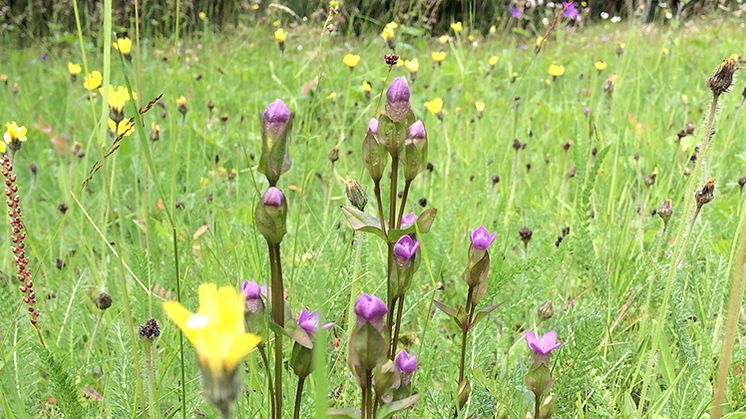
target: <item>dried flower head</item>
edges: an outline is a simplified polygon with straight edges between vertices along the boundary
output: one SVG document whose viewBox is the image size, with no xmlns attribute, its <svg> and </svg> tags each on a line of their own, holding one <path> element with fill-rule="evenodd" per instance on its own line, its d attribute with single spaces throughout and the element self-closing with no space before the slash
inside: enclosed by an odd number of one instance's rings
<svg viewBox="0 0 746 419">
<path fill-rule="evenodd" d="M 713 93 L 713 95 L 717 96 L 728 91 L 733 81 L 733 77 L 736 70 L 736 62 L 734 58 L 731 57 L 724 60 L 718 68 L 714 75 L 707 80 L 707 85 Z"/>
<path fill-rule="evenodd" d="M 361 211 L 364 211 L 365 206 L 367 205 L 368 199 L 366 194 L 359 183 L 355 179 L 349 178 L 344 181 L 345 185 L 345 192 L 348 199 L 351 205 L 352 205 Z"/>
<path fill-rule="evenodd" d="M 655 212 L 663 221 L 665 226 L 667 225 L 672 215 L 673 210 L 672 207 L 672 203 L 671 199 L 665 199 L 659 208 L 657 208 Z"/>
<path fill-rule="evenodd" d="M 533 233 L 531 229 L 526 226 L 523 226 L 519 231 L 519 236 L 521 241 L 527 246 L 530 241 L 531 241 Z"/>
<path fill-rule="evenodd" d="M 150 317 L 146 322 L 139 326 L 138 333 L 141 338 L 148 342 L 151 342 L 158 338 L 160 334 L 160 328 L 158 323 L 156 319 Z"/>
<path fill-rule="evenodd" d="M 709 178 L 705 184 L 702 188 L 695 192 L 695 197 L 698 209 L 704 205 L 710 202 L 714 199 L 715 182 L 713 178 Z"/>
</svg>

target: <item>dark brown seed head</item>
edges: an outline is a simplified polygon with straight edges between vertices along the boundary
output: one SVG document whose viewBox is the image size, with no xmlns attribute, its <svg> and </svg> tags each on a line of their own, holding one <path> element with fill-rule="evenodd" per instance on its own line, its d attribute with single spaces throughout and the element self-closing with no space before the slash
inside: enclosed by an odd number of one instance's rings
<svg viewBox="0 0 746 419">
<path fill-rule="evenodd" d="M 208 109 L 211 113 L 214 110 L 215 106 L 215 104 L 213 100 L 209 100 L 207 104 Z"/>
<path fill-rule="evenodd" d="M 728 91 L 733 81 L 733 77 L 736 70 L 736 61 L 732 58 L 727 58 L 720 65 L 714 75 L 707 80 L 707 85 L 716 97 L 723 93 Z"/>
<path fill-rule="evenodd" d="M 741 190 L 743 190 L 744 186 L 745 184 L 746 186 L 746 176 L 743 176 L 738 179 L 738 184 Z"/>
<path fill-rule="evenodd" d="M 665 225 L 667 225 L 669 220 L 672 215 L 672 203 L 671 199 L 667 199 L 663 201 L 660 207 L 655 210 L 656 214 L 662 219 Z"/>
<path fill-rule="evenodd" d="M 64 215 L 67 211 L 68 210 L 68 206 L 64 203 L 60 203 L 57 208 L 60 213 Z"/>
<path fill-rule="evenodd" d="M 491 179 L 492 179 L 492 181 L 493 185 L 497 185 L 500 181 L 500 176 L 498 175 L 493 175 Z"/>
<path fill-rule="evenodd" d="M 565 175 L 569 178 L 573 178 L 576 174 L 577 168 L 574 164 L 568 171 Z"/>
<path fill-rule="evenodd" d="M 690 121 L 686 123 L 685 132 L 688 135 L 693 135 L 695 130 L 694 122 Z"/>
<path fill-rule="evenodd" d="M 328 155 L 329 162 L 330 161 L 333 165 L 339 158 L 339 150 L 335 145 L 330 151 Z"/>
<path fill-rule="evenodd" d="M 399 59 L 398 55 L 391 53 L 389 53 L 384 55 L 384 59 L 386 64 L 390 66 L 396 65 Z"/>
<path fill-rule="evenodd" d="M 562 146 L 563 150 L 566 152 L 570 149 L 573 143 L 571 140 L 568 140 L 564 142 Z"/>
<path fill-rule="evenodd" d="M 524 148 L 523 142 L 522 144 L 519 139 L 515 138 L 513 142 L 512 146 L 515 151 L 518 151 Z"/>
<path fill-rule="evenodd" d="M 651 186 L 656 183 L 655 182 L 657 177 L 657 170 L 655 170 L 645 177 L 645 182 L 646 186 L 650 187 Z"/>
<path fill-rule="evenodd" d="M 714 199 L 715 182 L 713 178 L 709 178 L 703 187 L 695 193 L 695 197 L 698 208 L 700 208 L 704 205 L 710 202 Z"/>
<path fill-rule="evenodd" d="M 224 123 L 228 121 L 229 117 L 230 116 L 226 113 L 223 113 L 220 118 L 220 120 Z"/>
<path fill-rule="evenodd" d="M 418 200 L 418 204 L 422 207 L 426 207 L 427 205 L 427 199 L 424 197 L 423 197 Z"/>
<path fill-rule="evenodd" d="M 104 292 L 102 292 L 95 298 L 94 302 L 97 308 L 98 308 L 103 311 L 111 307 L 112 303 L 112 299 L 110 295 Z"/>
<path fill-rule="evenodd" d="M 433 172 L 434 168 L 434 166 L 431 162 L 427 162 L 426 166 L 426 170 L 429 172 Z"/>
<path fill-rule="evenodd" d="M 149 342 L 151 342 L 158 338 L 160 334 L 160 328 L 157 321 L 153 318 L 151 318 L 141 325 L 138 330 L 139 336 Z"/>
<path fill-rule="evenodd" d="M 553 317 L 553 305 L 551 301 L 547 300 L 538 306 L 537 312 L 539 319 L 543 321 L 549 319 Z"/>
<path fill-rule="evenodd" d="M 568 226 L 566 226 L 561 229 L 561 233 L 562 237 L 564 237 L 568 236 L 570 232 L 570 227 Z"/>
<path fill-rule="evenodd" d="M 33 175 L 36 175 L 38 171 L 38 167 L 35 162 L 30 165 L 30 169 Z"/>
<path fill-rule="evenodd" d="M 523 226 L 519 231 L 519 236 L 521 241 L 526 245 L 531 241 L 533 233 L 531 229 L 526 226 Z"/>
</svg>

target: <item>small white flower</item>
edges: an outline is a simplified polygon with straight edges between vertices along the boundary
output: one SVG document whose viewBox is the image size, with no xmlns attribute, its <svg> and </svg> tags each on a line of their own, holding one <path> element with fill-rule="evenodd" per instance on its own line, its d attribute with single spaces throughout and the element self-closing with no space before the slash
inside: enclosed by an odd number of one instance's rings
<svg viewBox="0 0 746 419">
<path fill-rule="evenodd" d="M 671 20 L 673 16 L 671 12 L 670 11 L 665 14 L 666 19 Z"/>
<path fill-rule="evenodd" d="M 549 19 L 546 17 L 545 16 L 542 20 L 543 25 L 546 26 L 549 24 Z"/>
<path fill-rule="evenodd" d="M 616 16 L 612 17 L 610 21 L 613 23 L 617 23 L 621 21 L 622 20 L 620 16 Z"/>
<path fill-rule="evenodd" d="M 605 20 L 609 18 L 609 14 L 606 12 L 601 12 L 600 15 L 601 18 Z"/>
</svg>

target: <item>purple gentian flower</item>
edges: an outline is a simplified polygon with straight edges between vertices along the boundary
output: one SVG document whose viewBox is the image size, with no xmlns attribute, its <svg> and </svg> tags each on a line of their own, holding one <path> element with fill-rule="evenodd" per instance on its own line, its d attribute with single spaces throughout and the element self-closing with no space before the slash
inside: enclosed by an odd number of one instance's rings
<svg viewBox="0 0 746 419">
<path fill-rule="evenodd" d="M 309 312 L 307 309 L 303 309 L 298 318 L 298 326 L 306 332 L 309 336 L 313 336 L 318 329 L 318 311 Z M 333 321 L 322 326 L 323 330 L 327 330 L 334 326 Z"/>
<path fill-rule="evenodd" d="M 532 331 L 526 331 L 525 338 L 529 347 L 534 353 L 534 359 L 536 363 L 548 363 L 550 353 L 561 346 L 561 343 L 557 341 L 557 335 L 556 331 L 552 330 L 537 338 Z"/>
<path fill-rule="evenodd" d="M 368 322 L 375 328 L 379 330 L 383 328 L 384 324 L 384 317 L 388 311 L 386 304 L 378 297 L 363 292 L 354 304 L 354 310 L 357 316 L 358 325 Z"/>
<path fill-rule="evenodd" d="M 489 234 L 488 230 L 483 226 L 481 226 L 475 230 L 471 231 L 470 238 L 472 243 L 472 247 L 479 250 L 487 250 L 494 241 L 496 237 L 496 232 Z"/>
<path fill-rule="evenodd" d="M 410 138 L 419 140 L 421 139 L 425 139 L 426 133 L 425 126 L 421 120 L 417 120 L 408 129 Z"/>
<path fill-rule="evenodd" d="M 405 78 L 400 76 L 394 79 L 391 83 L 387 90 L 387 100 L 389 104 L 392 104 L 402 102 L 409 102 L 410 96 L 410 92 L 408 84 Z"/>
<path fill-rule="evenodd" d="M 417 216 L 411 212 L 401 218 L 401 224 L 402 226 L 407 225 L 412 225 L 416 222 L 417 218 Z"/>
<path fill-rule="evenodd" d="M 280 99 L 276 99 L 276 100 L 269 104 L 266 109 L 264 113 L 265 124 L 280 123 L 286 123 L 290 118 L 290 112 L 288 108 L 284 102 Z"/>
<path fill-rule="evenodd" d="M 267 206 L 278 207 L 282 206 L 284 197 L 280 189 L 274 187 L 270 187 L 265 193 L 262 199 L 263 204 Z"/>
<path fill-rule="evenodd" d="M 522 13 L 521 14 L 521 10 L 516 7 L 512 7 L 511 10 L 511 14 L 513 18 L 520 18 Z"/>
<path fill-rule="evenodd" d="M 563 14 L 564 16 L 570 18 L 568 19 L 575 20 L 579 15 L 579 13 L 575 8 L 574 2 L 570 1 L 571 2 L 563 2 L 563 6 L 564 10 Z"/>
<path fill-rule="evenodd" d="M 397 258 L 398 259 L 403 262 L 407 262 L 411 260 L 415 255 L 418 249 L 420 244 L 418 240 L 414 240 L 410 235 L 404 235 L 397 241 L 394 247 L 394 253 Z"/>
<path fill-rule="evenodd" d="M 368 123 L 367 130 L 375 136 L 379 135 L 378 134 L 378 129 L 379 121 L 375 118 L 371 118 Z"/>
<path fill-rule="evenodd" d="M 40 58 L 42 62 L 46 61 L 47 57 L 48 56 L 44 53 L 42 53 L 40 57 Z"/>
<path fill-rule="evenodd" d="M 248 312 L 255 313 L 262 308 L 262 302 L 261 300 L 262 294 L 266 294 L 266 285 L 260 285 L 255 281 L 244 281 L 241 286 L 241 292 L 244 296 L 246 300 L 246 309 Z"/>
<path fill-rule="evenodd" d="M 402 380 L 406 385 L 410 382 L 412 374 L 416 369 L 418 365 L 417 362 L 417 356 L 414 354 L 410 357 L 406 350 L 401 350 L 395 359 L 395 363 L 398 370 L 401 375 Z"/>
</svg>

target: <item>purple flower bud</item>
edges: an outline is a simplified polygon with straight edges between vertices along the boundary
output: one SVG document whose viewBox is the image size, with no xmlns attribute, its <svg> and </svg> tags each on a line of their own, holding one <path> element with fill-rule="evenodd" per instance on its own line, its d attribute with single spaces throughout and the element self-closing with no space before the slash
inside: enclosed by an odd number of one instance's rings
<svg viewBox="0 0 746 419">
<path fill-rule="evenodd" d="M 556 331 L 552 330 L 537 338 L 532 331 L 526 332 L 525 337 L 527 343 L 530 349 L 534 351 L 535 354 L 546 357 L 553 351 L 561 346 L 561 343 L 557 341 L 557 335 Z"/>
<path fill-rule="evenodd" d="M 371 118 L 369 122 L 368 122 L 367 130 L 375 136 L 379 135 L 378 134 L 378 129 L 379 121 L 375 118 Z"/>
<path fill-rule="evenodd" d="M 266 285 L 260 285 L 254 281 L 244 281 L 241 286 L 241 292 L 244 296 L 246 300 L 246 310 L 252 313 L 256 313 L 263 308 L 262 299 L 262 294 L 266 294 Z"/>
<path fill-rule="evenodd" d="M 280 189 L 274 187 L 270 187 L 263 196 L 262 200 L 263 204 L 267 206 L 278 207 L 282 207 L 284 197 Z"/>
<path fill-rule="evenodd" d="M 585 107 L 583 110 L 583 114 L 587 116 L 588 115 L 590 111 L 589 107 Z"/>
<path fill-rule="evenodd" d="M 406 384 L 410 382 L 412 374 L 416 370 L 417 366 L 417 356 L 413 354 L 410 358 L 410 356 L 406 350 L 401 350 L 395 359 L 395 363 L 398 370 L 402 377 L 402 381 Z"/>
<path fill-rule="evenodd" d="M 303 309 L 299 316 L 297 321 L 300 328 L 310 335 L 314 335 L 318 328 L 318 311 L 309 312 L 307 309 Z"/>
<path fill-rule="evenodd" d="M 284 102 L 280 99 L 276 99 L 276 100 L 269 104 L 265 110 L 264 115 L 265 123 L 269 124 L 276 123 L 286 123 L 290 118 L 290 112 L 288 108 Z"/>
<path fill-rule="evenodd" d="M 487 250 L 496 238 L 496 232 L 494 232 L 490 235 L 486 228 L 483 226 L 481 226 L 475 230 L 471 232 L 470 237 L 472 243 L 472 247 L 476 249 L 483 250 Z"/>
<path fill-rule="evenodd" d="M 515 7 L 512 7 L 511 10 L 511 14 L 513 18 L 519 18 L 521 15 L 521 10 Z"/>
<path fill-rule="evenodd" d="M 426 138 L 426 132 L 424 124 L 421 120 L 416 120 L 409 128 L 409 137 L 413 139 L 418 139 L 418 140 Z"/>
<path fill-rule="evenodd" d="M 409 102 L 410 96 L 410 92 L 409 87 L 405 78 L 400 76 L 394 79 L 391 83 L 387 91 L 387 100 L 390 104 L 402 102 Z"/>
<path fill-rule="evenodd" d="M 418 240 L 414 240 L 410 235 L 404 235 L 397 241 L 394 247 L 394 252 L 396 257 L 401 261 L 405 262 L 411 260 L 415 255 L 418 249 L 420 244 Z"/>
<path fill-rule="evenodd" d="M 40 58 L 42 62 L 46 61 L 47 57 L 48 56 L 44 53 L 42 53 L 40 57 Z"/>
<path fill-rule="evenodd" d="M 407 225 L 413 225 L 416 221 L 417 220 L 417 216 L 411 212 L 406 215 L 402 217 L 401 222 L 402 226 Z"/>
<path fill-rule="evenodd" d="M 380 330 L 384 325 L 384 317 L 388 311 L 386 304 L 378 297 L 363 292 L 355 303 L 354 308 L 358 320 L 358 324 L 362 324 L 368 322 L 375 328 Z"/>
<path fill-rule="evenodd" d="M 564 13 L 563 11 L 564 16 L 570 18 L 571 20 L 575 20 L 579 16 L 579 12 L 575 9 L 575 6 L 573 1 L 569 1 L 571 2 L 563 2 Z"/>
</svg>

